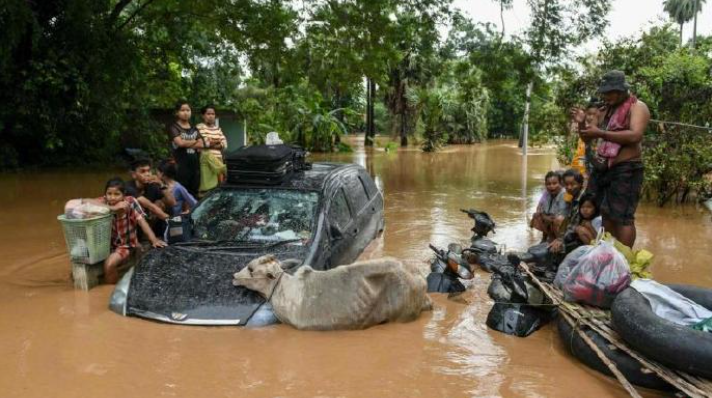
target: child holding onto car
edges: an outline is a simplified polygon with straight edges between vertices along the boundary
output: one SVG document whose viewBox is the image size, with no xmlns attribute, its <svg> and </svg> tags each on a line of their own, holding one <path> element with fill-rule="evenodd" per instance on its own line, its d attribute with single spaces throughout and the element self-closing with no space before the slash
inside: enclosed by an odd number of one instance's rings
<svg viewBox="0 0 712 398">
<path fill-rule="evenodd" d="M 99 203 L 108 205 L 113 214 L 111 238 L 111 253 L 104 263 L 104 282 L 112 284 L 118 282 L 118 267 L 125 262 L 138 245 L 137 226 L 141 229 L 154 248 L 167 247 L 166 243 L 156 237 L 145 218 L 145 214 L 137 200 L 133 196 L 126 196 L 126 186 L 123 180 L 119 178 L 112 178 L 106 183 L 104 196 L 96 201 Z"/>
</svg>

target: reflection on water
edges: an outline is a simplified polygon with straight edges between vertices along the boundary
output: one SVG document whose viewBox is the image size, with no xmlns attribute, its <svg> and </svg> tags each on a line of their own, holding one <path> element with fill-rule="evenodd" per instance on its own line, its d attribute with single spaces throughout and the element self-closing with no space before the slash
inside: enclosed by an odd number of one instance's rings
<svg viewBox="0 0 712 398">
<path fill-rule="evenodd" d="M 0 175 L 0 249 L 3 255 L 0 265 L 0 381 L 3 396 L 16 397 L 139 396 L 283 397 L 514 397 L 627 396 L 614 382 L 590 371 L 568 357 L 556 334 L 549 327 L 523 339 L 488 331 L 484 322 L 491 303 L 485 292 L 490 276 L 479 272 L 460 303 L 435 296 L 435 309 L 411 324 L 385 324 L 360 332 L 297 332 L 281 325 L 258 330 L 176 326 L 117 316 L 106 309 L 111 286 L 100 286 L 87 293 L 71 290 L 68 261 L 56 216 L 68 198 L 100 196 L 104 181 L 121 170 L 98 172 L 49 172 Z M 512 249 L 522 249 L 539 239 L 525 225 L 542 191 L 543 175 L 557 164 L 549 150 L 533 150 L 524 164 L 514 142 L 492 142 L 484 145 L 448 148 L 441 153 L 426 154 L 414 149 L 389 154 L 378 149 L 318 157 L 324 160 L 354 161 L 366 167 L 386 194 L 386 225 L 385 237 L 368 248 L 368 257 L 387 255 L 423 264 L 430 257 L 428 243 L 444 246 L 453 241 L 468 241 L 472 221 L 458 209 L 473 208 L 488 211 L 498 223 L 494 239 Z M 693 206 L 660 209 L 644 204 L 639 211 L 639 243 L 656 254 L 653 271 L 658 280 L 712 286 L 707 239 L 712 231 L 709 214 Z"/>
</svg>

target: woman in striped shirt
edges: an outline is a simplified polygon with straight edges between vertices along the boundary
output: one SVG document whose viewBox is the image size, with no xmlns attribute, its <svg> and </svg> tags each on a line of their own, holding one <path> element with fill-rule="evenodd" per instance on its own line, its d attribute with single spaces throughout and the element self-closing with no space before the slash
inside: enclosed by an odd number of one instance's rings
<svg viewBox="0 0 712 398">
<path fill-rule="evenodd" d="M 225 180 L 226 169 L 223 159 L 223 152 L 227 147 L 227 140 L 221 129 L 216 124 L 216 113 L 214 105 L 207 105 L 201 111 L 202 117 L 204 122 L 196 126 L 209 147 L 202 150 L 200 161 L 201 177 L 199 196 L 202 197 Z"/>
<path fill-rule="evenodd" d="M 216 111 L 214 106 L 209 105 L 202 108 L 201 112 L 203 121 L 205 123 L 201 123 L 196 126 L 197 128 L 209 147 L 208 151 L 214 155 L 218 160 L 223 161 L 223 153 L 227 148 L 227 140 L 221 129 L 216 124 Z"/>
</svg>

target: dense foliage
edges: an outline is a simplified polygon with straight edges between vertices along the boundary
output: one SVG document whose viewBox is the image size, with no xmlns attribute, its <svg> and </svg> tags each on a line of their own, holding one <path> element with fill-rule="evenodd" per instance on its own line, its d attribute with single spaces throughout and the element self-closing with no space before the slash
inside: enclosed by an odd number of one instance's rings
<svg viewBox="0 0 712 398">
<path fill-rule="evenodd" d="M 619 68 L 628 74 L 635 93 L 649 105 L 654 119 L 706 125 L 712 116 L 712 38 L 694 38 L 692 45 L 683 44 L 676 26 L 657 26 L 637 37 L 605 43 L 598 53 L 574 59 L 575 49 L 606 27 L 611 0 L 527 0 L 533 23 L 518 35 L 505 38 L 505 25 L 477 24 L 452 7 L 452 0 L 61 0 L 36 1 L 7 0 L 0 8 L 0 169 L 22 166 L 112 162 L 125 146 L 138 146 L 157 154 L 166 152 L 164 128 L 154 114 L 169 111 L 176 100 L 186 97 L 196 110 L 208 103 L 246 119 L 250 141 L 259 143 L 269 131 L 278 131 L 282 137 L 316 151 L 349 150 L 339 139 L 345 133 L 366 132 L 366 144 L 372 144 L 374 133 L 389 135 L 399 145 L 418 144 L 429 152 L 447 144 L 471 144 L 490 137 L 519 137 L 524 119 L 527 87 L 532 87 L 528 119 L 530 143 L 557 142 L 562 161 L 569 161 L 577 138 L 568 133 L 567 107 L 584 103 L 605 71 Z M 712 153 L 707 130 L 653 122 L 646 136 L 646 192 L 660 203 L 695 192 L 707 192 Z M 705 1 L 666 0 L 665 7 L 675 25 L 693 21 Z M 503 13 L 513 5 L 512 0 L 494 0 Z"/>
<path fill-rule="evenodd" d="M 516 136 L 519 132 L 526 84 L 536 80 L 536 92 L 543 96 L 549 84 L 534 72 L 525 40 L 503 41 L 503 35 L 491 26 L 475 24 L 452 8 L 451 0 L 324 0 L 304 1 L 272 0 L 52 0 L 37 2 L 8 0 L 0 8 L 0 99 L 0 167 L 109 162 L 127 145 L 139 145 L 155 153 L 166 152 L 163 127 L 152 114 L 170 109 L 176 100 L 186 97 L 194 106 L 194 113 L 208 102 L 247 119 L 251 141 L 259 142 L 268 131 L 278 131 L 290 140 L 323 152 L 339 147 L 339 136 L 346 132 L 386 133 L 405 146 L 413 136 L 432 149 L 444 143 L 473 143 L 490 136 Z M 500 1 L 503 10 L 511 6 L 511 1 Z M 535 110 L 533 126 L 538 127 Z"/>
</svg>

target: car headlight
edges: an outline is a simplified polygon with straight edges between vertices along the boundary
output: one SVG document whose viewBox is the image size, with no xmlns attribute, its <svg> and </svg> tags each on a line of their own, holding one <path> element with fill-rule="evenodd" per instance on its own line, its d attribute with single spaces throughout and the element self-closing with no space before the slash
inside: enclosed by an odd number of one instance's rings
<svg viewBox="0 0 712 398">
<path fill-rule="evenodd" d="M 114 312 L 125 317 L 126 311 L 127 297 L 134 268 L 131 268 L 121 279 L 116 285 L 114 290 L 110 298 L 109 308 Z"/>
</svg>

